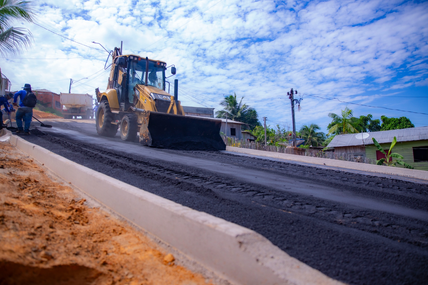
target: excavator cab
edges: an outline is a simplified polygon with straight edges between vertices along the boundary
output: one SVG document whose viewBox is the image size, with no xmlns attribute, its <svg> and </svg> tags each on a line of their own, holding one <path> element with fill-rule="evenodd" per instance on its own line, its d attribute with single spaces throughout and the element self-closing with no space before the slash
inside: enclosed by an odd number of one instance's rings
<svg viewBox="0 0 428 285">
<path fill-rule="evenodd" d="M 165 73 L 167 69 L 166 63 L 158 60 L 152 60 L 135 55 L 122 55 L 121 50 L 116 48 L 113 54 L 113 60 L 106 92 L 102 93 L 96 90 L 98 103 L 100 102 L 96 115 L 97 134 L 105 136 L 115 136 L 119 127 L 121 138 L 128 141 L 138 140 L 143 145 L 166 148 L 214 150 L 225 150 L 225 145 L 220 135 L 221 121 L 213 119 L 186 116 L 178 98 L 178 94 L 171 95 L 165 91 L 166 83 Z M 173 65 L 170 72 L 174 75 L 177 71 Z M 175 85 L 179 84 L 176 79 Z"/>
</svg>

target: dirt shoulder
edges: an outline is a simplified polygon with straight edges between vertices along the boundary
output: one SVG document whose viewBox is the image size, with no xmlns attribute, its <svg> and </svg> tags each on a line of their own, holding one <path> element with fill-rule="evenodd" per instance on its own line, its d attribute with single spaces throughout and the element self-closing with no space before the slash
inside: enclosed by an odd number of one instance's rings
<svg viewBox="0 0 428 285">
<path fill-rule="evenodd" d="M 209 284 L 202 275 L 193 273 L 185 268 L 174 263 L 174 257 L 161 249 L 150 239 L 125 223 L 118 220 L 99 208 L 92 208 L 69 187 L 49 175 L 47 171 L 8 143 L 0 142 L 0 284 L 205 284 Z"/>
<path fill-rule="evenodd" d="M 33 116 L 37 118 L 38 119 L 63 119 L 63 118 L 54 114 L 45 112 L 39 110 L 33 109 Z"/>
</svg>

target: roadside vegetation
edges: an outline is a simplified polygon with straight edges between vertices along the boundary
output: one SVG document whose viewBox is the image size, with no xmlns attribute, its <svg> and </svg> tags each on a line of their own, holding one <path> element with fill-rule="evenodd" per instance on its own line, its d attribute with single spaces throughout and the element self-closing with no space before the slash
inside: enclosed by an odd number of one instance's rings
<svg viewBox="0 0 428 285">
<path fill-rule="evenodd" d="M 352 109 L 346 108 L 339 113 L 329 113 L 328 115 L 332 120 L 328 126 L 328 133 L 321 132 L 318 124 L 314 123 L 302 126 L 296 133 L 296 138 L 300 139 L 304 139 L 305 142 L 298 147 L 302 148 L 321 147 L 327 147 L 336 135 L 365 132 L 372 132 L 408 128 L 415 127 L 407 117 L 391 118 L 382 115 L 380 119 L 374 119 L 372 114 L 362 115 L 358 117 L 354 117 Z M 216 118 L 226 118 L 244 123 L 242 130 L 249 130 L 251 134 L 255 137 L 255 142 L 264 144 L 265 140 L 265 132 L 266 134 L 266 143 L 270 146 L 286 146 L 292 138 L 292 131 L 279 125 L 272 127 L 268 125 L 264 128 L 258 119 L 256 110 L 243 102 L 244 97 L 238 99 L 236 93 L 226 96 L 220 104 L 224 109 L 216 112 Z"/>
<path fill-rule="evenodd" d="M 401 161 L 404 159 L 403 156 L 397 153 L 392 153 L 392 148 L 396 145 L 397 141 L 396 137 L 394 136 L 393 140 L 390 146 L 388 151 L 384 151 L 384 150 L 381 146 L 376 140 L 375 138 L 372 138 L 373 142 L 376 147 L 381 153 L 385 155 L 385 158 L 380 158 L 382 159 L 377 160 L 377 165 L 395 166 L 400 165 L 405 167 L 406 168 L 413 169 L 415 168 L 405 162 Z"/>
<path fill-rule="evenodd" d="M 37 110 L 44 112 L 53 114 L 58 116 L 63 117 L 63 116 L 62 112 L 51 107 L 48 107 L 48 104 L 40 101 L 39 99 L 36 106 L 34 109 Z"/>
</svg>

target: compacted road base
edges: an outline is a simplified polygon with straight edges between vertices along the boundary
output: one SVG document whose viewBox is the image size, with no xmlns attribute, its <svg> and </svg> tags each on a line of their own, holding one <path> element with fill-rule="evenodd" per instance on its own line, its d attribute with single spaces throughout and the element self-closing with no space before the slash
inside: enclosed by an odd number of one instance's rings
<svg viewBox="0 0 428 285">
<path fill-rule="evenodd" d="M 122 142 L 119 137 L 109 139 L 96 136 L 94 124 L 68 122 L 48 122 L 54 125 L 52 129 L 36 131 L 25 139 L 73 161 L 132 185 L 196 210 L 204 212 L 251 229 L 259 233 L 290 255 L 333 278 L 351 284 L 426 284 L 428 277 L 428 185 L 422 181 L 418 182 L 387 178 L 382 176 L 320 168 L 299 164 L 236 155 L 226 152 L 180 151 L 154 149 L 143 147 L 136 143 Z"/>
</svg>

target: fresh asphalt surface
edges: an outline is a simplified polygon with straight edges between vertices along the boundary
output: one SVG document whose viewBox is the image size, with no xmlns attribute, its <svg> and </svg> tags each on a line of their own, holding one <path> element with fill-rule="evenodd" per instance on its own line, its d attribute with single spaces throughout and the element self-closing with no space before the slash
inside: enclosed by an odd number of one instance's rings
<svg viewBox="0 0 428 285">
<path fill-rule="evenodd" d="M 349 172 L 312 166 L 244 156 L 226 152 L 185 151 L 156 149 L 142 146 L 137 143 L 120 141 L 119 133 L 114 139 L 97 136 L 94 124 L 87 121 L 58 120 L 43 122 L 54 125 L 53 129 L 41 128 L 37 122 L 32 122 L 40 131 L 34 130 L 32 135 L 23 138 L 80 164 L 132 185 L 199 211 L 202 211 L 253 230 L 264 236 L 288 254 L 333 278 L 351 284 L 428 284 L 428 183 L 387 178 L 380 175 Z"/>
</svg>

